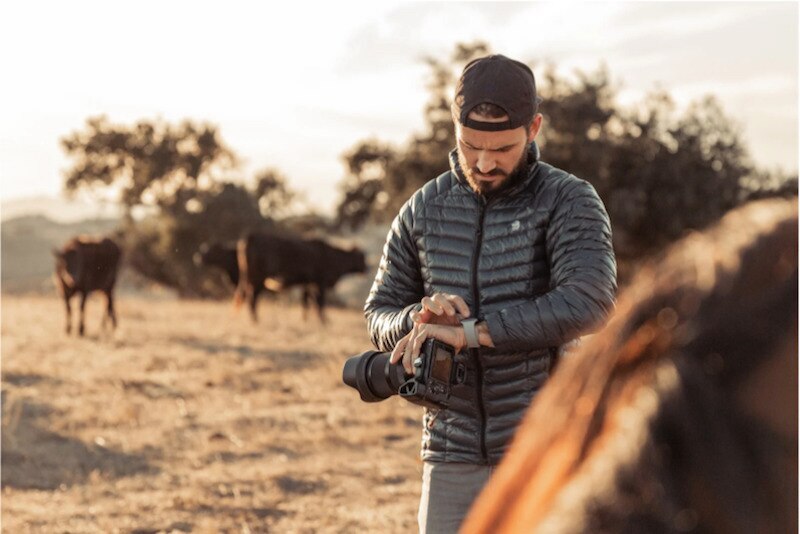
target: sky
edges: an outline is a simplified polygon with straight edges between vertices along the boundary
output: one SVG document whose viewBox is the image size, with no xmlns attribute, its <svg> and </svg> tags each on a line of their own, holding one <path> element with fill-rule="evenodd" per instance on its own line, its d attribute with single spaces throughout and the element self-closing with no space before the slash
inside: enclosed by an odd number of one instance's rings
<svg viewBox="0 0 800 534">
<path fill-rule="evenodd" d="M 577 68 L 588 72 L 604 64 L 619 87 L 618 103 L 632 105 L 657 88 L 668 91 L 680 109 L 708 94 L 716 95 L 728 116 L 738 124 L 755 164 L 796 173 L 798 165 L 798 4 L 794 2 L 520 2 L 516 3 L 404 2 L 166 2 L 145 0 L 133 3 L 98 1 L 42 2 L 4 2 L 0 8 L 0 196 L 4 219 L 15 205 L 34 212 L 62 193 L 63 170 L 71 164 L 59 147 L 59 138 L 83 128 L 88 117 L 104 114 L 114 123 L 132 124 L 141 119 L 206 121 L 218 125 L 223 141 L 241 157 L 241 175 L 251 179 L 261 168 L 275 168 L 285 175 L 290 187 L 301 192 L 307 205 L 330 215 L 340 198 L 338 186 L 346 174 L 341 156 L 358 142 L 371 137 L 400 144 L 422 128 L 428 71 L 422 57 L 447 58 L 457 42 L 487 41 L 494 51 L 528 62 L 539 75 L 548 61 L 569 77 Z M 92 215 L 84 203 L 77 213 Z"/>
</svg>

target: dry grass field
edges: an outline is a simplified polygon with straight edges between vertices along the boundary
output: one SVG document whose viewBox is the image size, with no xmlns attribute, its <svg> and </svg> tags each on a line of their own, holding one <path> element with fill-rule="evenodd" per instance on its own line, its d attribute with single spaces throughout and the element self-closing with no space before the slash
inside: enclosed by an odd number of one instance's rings
<svg viewBox="0 0 800 534">
<path fill-rule="evenodd" d="M 2 532 L 55 532 L 152 533 L 163 532 L 409 532 L 415 530 L 421 467 L 418 457 L 421 409 L 396 398 L 376 404 L 363 404 L 355 391 L 341 384 L 341 368 L 346 357 L 371 348 L 359 310 L 329 309 L 329 324 L 323 328 L 313 315 L 305 323 L 297 304 L 262 303 L 260 325 L 253 327 L 243 309 L 237 316 L 229 303 L 122 295 L 118 300 L 119 329 L 113 334 L 100 332 L 103 299 L 94 296 L 87 304 L 87 338 L 65 336 L 63 305 L 56 297 L 2 296 Z"/>
</svg>

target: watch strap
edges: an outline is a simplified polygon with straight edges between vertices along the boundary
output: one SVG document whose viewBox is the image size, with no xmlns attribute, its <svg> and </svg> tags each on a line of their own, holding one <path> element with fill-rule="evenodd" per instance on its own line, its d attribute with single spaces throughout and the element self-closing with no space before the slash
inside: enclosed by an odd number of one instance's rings
<svg viewBox="0 0 800 534">
<path fill-rule="evenodd" d="M 467 346 L 469 348 L 479 348 L 480 344 L 478 338 L 477 328 L 476 325 L 478 321 L 476 318 L 468 318 L 466 319 L 462 319 L 461 323 L 464 329 Z"/>
</svg>

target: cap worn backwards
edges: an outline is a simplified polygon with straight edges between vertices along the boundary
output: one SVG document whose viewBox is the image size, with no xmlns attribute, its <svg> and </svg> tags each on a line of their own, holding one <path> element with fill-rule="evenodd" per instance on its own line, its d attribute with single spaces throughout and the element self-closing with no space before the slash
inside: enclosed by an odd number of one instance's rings
<svg viewBox="0 0 800 534">
<path fill-rule="evenodd" d="M 530 123 L 535 116 L 540 100 L 537 95 L 534 75 L 528 66 L 520 62 L 501 55 L 491 55 L 486 57 L 476 59 L 467 64 L 458 82 L 452 107 L 453 115 L 462 125 L 473 129 L 485 131 L 499 131 L 519 128 Z M 472 120 L 469 115 L 476 106 L 483 103 L 493 104 L 505 110 L 508 120 L 501 122 L 489 122 Z"/>
</svg>

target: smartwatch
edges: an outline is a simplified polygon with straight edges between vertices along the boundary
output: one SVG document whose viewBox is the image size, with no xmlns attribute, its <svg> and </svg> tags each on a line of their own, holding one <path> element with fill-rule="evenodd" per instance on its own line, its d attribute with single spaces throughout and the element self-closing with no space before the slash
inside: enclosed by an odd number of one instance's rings
<svg viewBox="0 0 800 534">
<path fill-rule="evenodd" d="M 469 348 L 479 348 L 480 344 L 478 339 L 478 335 L 476 325 L 479 319 L 473 318 L 468 318 L 466 319 L 462 319 L 461 323 L 464 329 L 467 346 Z"/>
</svg>

